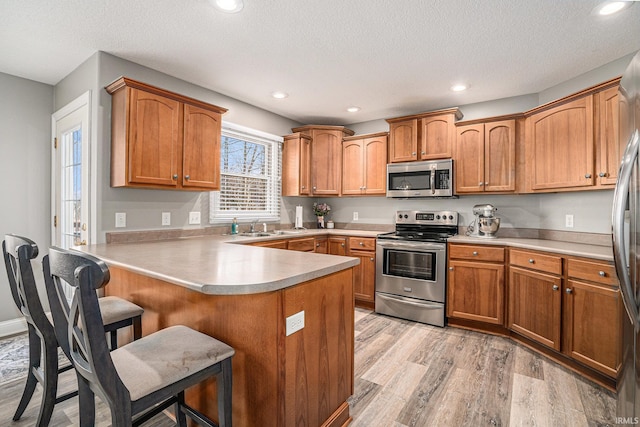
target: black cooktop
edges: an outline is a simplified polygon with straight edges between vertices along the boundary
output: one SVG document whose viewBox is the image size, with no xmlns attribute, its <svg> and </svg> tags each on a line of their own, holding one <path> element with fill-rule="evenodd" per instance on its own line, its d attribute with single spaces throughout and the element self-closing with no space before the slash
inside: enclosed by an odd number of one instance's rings
<svg viewBox="0 0 640 427">
<path fill-rule="evenodd" d="M 449 211 L 398 211 L 396 214 L 396 231 L 391 232 L 378 235 L 377 239 L 424 242 L 446 242 L 449 237 L 457 234 L 457 228 L 458 216 L 457 212 Z"/>
</svg>

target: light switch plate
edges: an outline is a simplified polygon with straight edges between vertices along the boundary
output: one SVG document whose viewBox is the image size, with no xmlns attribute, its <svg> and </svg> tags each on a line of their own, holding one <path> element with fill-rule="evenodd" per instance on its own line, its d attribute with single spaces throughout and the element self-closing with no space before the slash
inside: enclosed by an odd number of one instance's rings
<svg viewBox="0 0 640 427">
<path fill-rule="evenodd" d="M 299 312 L 286 318 L 286 337 L 304 328 L 304 310 Z"/>
<path fill-rule="evenodd" d="M 162 224 L 163 226 L 167 226 L 171 225 L 171 213 L 169 212 L 163 212 L 162 215 Z"/>
<path fill-rule="evenodd" d="M 568 228 L 573 228 L 574 226 L 574 215 L 570 214 L 567 214 L 565 217 L 565 227 Z"/>
<path fill-rule="evenodd" d="M 359 213 L 357 212 L 353 212 L 353 220 L 356 221 L 359 219 Z"/>
<path fill-rule="evenodd" d="M 126 213 L 116 213 L 115 216 L 115 227 L 117 228 L 121 228 L 126 227 Z"/>
<path fill-rule="evenodd" d="M 193 225 L 200 224 L 201 222 L 201 217 L 200 212 L 190 212 L 189 215 L 189 224 Z"/>
</svg>

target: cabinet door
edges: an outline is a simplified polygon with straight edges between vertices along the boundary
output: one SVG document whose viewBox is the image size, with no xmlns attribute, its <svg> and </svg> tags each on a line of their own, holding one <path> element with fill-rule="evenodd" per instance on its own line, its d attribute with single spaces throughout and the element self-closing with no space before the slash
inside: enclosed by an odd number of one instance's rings
<svg viewBox="0 0 640 427">
<path fill-rule="evenodd" d="M 567 338 L 568 352 L 571 357 L 582 363 L 598 370 L 615 379 L 620 364 L 621 328 L 620 320 L 621 308 L 619 292 L 617 288 L 606 287 L 569 279 L 565 295 L 566 300 L 565 331 Z"/>
<path fill-rule="evenodd" d="M 362 168 L 364 168 L 364 193 L 368 195 L 386 195 L 386 175 L 387 153 L 387 136 L 378 136 L 364 139 L 364 155 Z"/>
<path fill-rule="evenodd" d="M 504 324 L 504 265 L 498 264 L 484 263 L 450 260 L 449 264 L 447 310 L 447 316 L 478 321 L 500 325 Z"/>
<path fill-rule="evenodd" d="M 534 114 L 527 118 L 528 133 L 527 138 L 528 160 L 532 165 L 530 180 L 533 190 L 541 190 L 592 186 L 594 182 L 593 96 L 586 96 L 579 99 L 551 109 Z"/>
<path fill-rule="evenodd" d="M 561 327 L 561 305 L 562 295 L 561 291 L 562 281 L 559 277 L 510 266 L 509 289 L 509 328 L 522 335 L 558 351 L 560 350 Z"/>
<path fill-rule="evenodd" d="M 506 121 L 485 123 L 484 128 L 484 147 L 485 153 L 484 190 L 492 192 L 502 192 L 515 191 L 515 187 L 516 175 L 515 171 L 516 165 L 516 137 L 515 120 L 508 120 Z"/>
<path fill-rule="evenodd" d="M 307 237 L 309 238 L 304 238 L 292 239 L 288 241 L 287 249 L 290 250 L 308 252 L 315 252 L 315 238 L 311 237 Z"/>
<path fill-rule="evenodd" d="M 196 187 L 211 190 L 220 190 L 220 156 L 221 114 L 194 106 L 185 103 L 184 108 L 183 166 L 182 181 L 182 187 Z"/>
<path fill-rule="evenodd" d="M 600 184 L 605 185 L 615 185 L 616 183 L 618 170 L 625 147 L 625 142 L 619 140 L 619 102 L 618 89 L 617 86 L 598 93 L 599 114 L 598 121 L 599 128 L 598 143 L 598 147 L 600 158 L 598 176 Z"/>
<path fill-rule="evenodd" d="M 318 130 L 313 130 L 311 146 L 311 159 L 312 165 L 311 170 L 312 192 L 315 195 L 340 195 L 340 191 L 342 174 L 342 131 Z"/>
<path fill-rule="evenodd" d="M 334 255 L 340 255 L 345 256 L 347 251 L 346 238 L 342 237 L 330 237 L 328 240 L 328 253 Z"/>
<path fill-rule="evenodd" d="M 136 184 L 150 184 L 171 187 L 177 187 L 179 160 L 182 154 L 181 149 L 181 110 L 182 106 L 180 102 L 140 90 L 131 88 L 130 92 L 128 140 L 128 182 Z"/>
<path fill-rule="evenodd" d="M 343 165 L 342 190 L 342 194 L 347 195 L 358 195 L 363 194 L 363 189 L 365 178 L 365 173 L 363 165 L 363 153 L 365 140 L 361 139 L 349 140 L 343 142 Z"/>
<path fill-rule="evenodd" d="M 354 268 L 354 292 L 356 300 L 373 303 L 375 299 L 375 253 L 366 251 L 350 251 L 349 256 L 360 258 L 360 264 Z"/>
<path fill-rule="evenodd" d="M 328 252 L 328 239 L 325 237 L 321 238 L 315 238 L 315 253 L 320 253 L 327 254 Z"/>
<path fill-rule="evenodd" d="M 301 177 L 301 139 L 299 135 L 297 136 L 292 135 L 285 137 L 282 149 L 282 196 L 299 196 L 301 188 L 300 175 Z"/>
<path fill-rule="evenodd" d="M 311 138 L 306 136 L 301 136 L 300 147 L 300 153 L 299 176 L 300 184 L 299 191 L 300 195 L 309 195 L 311 192 L 311 179 L 310 175 L 311 155 Z"/>
<path fill-rule="evenodd" d="M 413 161 L 418 160 L 417 146 L 418 144 L 418 119 L 414 119 L 400 122 L 390 123 L 389 130 L 389 163 Z"/>
<path fill-rule="evenodd" d="M 485 161 L 484 138 L 484 124 L 478 124 L 457 127 L 456 138 L 455 177 L 456 193 L 478 193 L 484 191 L 484 167 Z"/>
<path fill-rule="evenodd" d="M 439 116 L 427 117 L 420 119 L 420 125 L 421 133 L 419 158 L 423 160 L 448 158 L 452 158 L 452 146 L 454 142 L 454 119 L 453 114 L 444 114 Z"/>
</svg>

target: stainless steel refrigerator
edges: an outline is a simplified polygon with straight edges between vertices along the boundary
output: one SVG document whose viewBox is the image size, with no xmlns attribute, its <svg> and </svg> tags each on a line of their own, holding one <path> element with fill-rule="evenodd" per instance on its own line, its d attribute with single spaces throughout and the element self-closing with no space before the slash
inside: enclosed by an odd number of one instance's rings
<svg viewBox="0 0 640 427">
<path fill-rule="evenodd" d="M 618 395 L 616 416 L 618 424 L 637 424 L 640 417 L 640 321 L 639 313 L 640 301 L 640 161 L 638 156 L 640 144 L 640 52 L 635 55 L 623 76 L 619 90 L 619 134 L 620 142 L 626 145 L 619 172 L 614 198 L 612 216 L 613 246 L 615 264 L 625 309 L 623 317 L 622 364 L 618 377 L 617 388 Z"/>
</svg>

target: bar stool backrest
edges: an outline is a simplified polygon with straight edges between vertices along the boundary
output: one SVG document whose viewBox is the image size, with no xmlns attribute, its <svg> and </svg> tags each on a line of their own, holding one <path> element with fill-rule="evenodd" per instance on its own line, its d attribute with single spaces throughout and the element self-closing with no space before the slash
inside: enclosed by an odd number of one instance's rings
<svg viewBox="0 0 640 427">
<path fill-rule="evenodd" d="M 118 375 L 113 363 L 104 333 L 104 327 L 96 291 L 108 283 L 110 276 L 107 265 L 102 261 L 90 255 L 75 251 L 51 247 L 48 255 L 43 258 L 43 266 L 47 290 L 61 348 L 66 347 L 78 373 L 87 380 L 93 392 L 109 402 L 119 401 L 118 394 L 124 393 L 128 399 L 129 392 Z M 76 288 L 70 306 L 65 304 L 66 300 L 62 282 L 72 285 Z M 63 328 L 65 337 L 60 336 Z"/>
<path fill-rule="evenodd" d="M 54 338 L 53 331 L 53 327 L 46 315 L 39 297 L 31 263 L 31 261 L 37 257 L 39 252 L 37 244 L 30 239 L 12 234 L 7 234 L 2 244 L 4 260 L 11 292 L 16 305 L 25 318 L 28 324 L 32 325 L 41 334 L 47 334 Z"/>
</svg>

